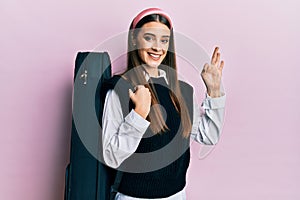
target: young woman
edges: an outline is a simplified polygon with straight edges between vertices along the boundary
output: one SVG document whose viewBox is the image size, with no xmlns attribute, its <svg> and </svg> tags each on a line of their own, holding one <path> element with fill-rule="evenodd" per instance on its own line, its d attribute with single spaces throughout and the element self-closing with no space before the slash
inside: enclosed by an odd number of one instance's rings
<svg viewBox="0 0 300 200">
<path fill-rule="evenodd" d="M 188 84 L 178 80 L 175 53 L 172 21 L 167 13 L 157 8 L 149 8 L 139 13 L 133 20 L 130 26 L 128 38 L 127 69 L 119 78 L 119 82 L 123 89 L 109 89 L 106 95 L 102 120 L 103 136 L 103 157 L 106 164 L 111 167 L 124 171 L 118 190 L 116 200 L 160 199 L 165 200 L 186 200 L 185 187 L 186 174 L 190 158 L 189 140 L 194 140 L 202 144 L 214 145 L 218 142 L 224 114 L 225 94 L 220 91 L 222 71 L 224 64 L 220 59 L 219 47 L 215 48 L 210 63 L 204 65 L 201 76 L 206 86 L 207 94 L 202 106 L 206 112 L 200 116 L 200 109 L 195 100 L 193 88 Z"/>
</svg>

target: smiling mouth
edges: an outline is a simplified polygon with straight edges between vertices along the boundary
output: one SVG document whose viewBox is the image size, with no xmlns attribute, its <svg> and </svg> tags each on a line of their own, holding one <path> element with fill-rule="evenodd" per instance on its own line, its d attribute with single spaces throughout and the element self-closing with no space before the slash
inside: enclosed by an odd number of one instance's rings
<svg viewBox="0 0 300 200">
<path fill-rule="evenodd" d="M 152 59 L 156 61 L 160 59 L 161 55 L 159 54 L 148 53 L 148 54 Z"/>
</svg>

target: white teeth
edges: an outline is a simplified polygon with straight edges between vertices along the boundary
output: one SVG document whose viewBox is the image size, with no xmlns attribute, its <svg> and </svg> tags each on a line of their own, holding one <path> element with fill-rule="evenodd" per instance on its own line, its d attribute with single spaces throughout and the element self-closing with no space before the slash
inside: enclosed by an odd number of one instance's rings
<svg viewBox="0 0 300 200">
<path fill-rule="evenodd" d="M 155 58 L 159 58 L 161 56 L 159 55 L 151 54 L 150 52 L 150 56 L 154 57 Z"/>
</svg>

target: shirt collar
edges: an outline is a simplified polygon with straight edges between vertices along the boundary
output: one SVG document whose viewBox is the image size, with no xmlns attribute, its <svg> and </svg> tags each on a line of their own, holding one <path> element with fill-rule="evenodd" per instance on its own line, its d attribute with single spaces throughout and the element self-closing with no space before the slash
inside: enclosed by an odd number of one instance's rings
<svg viewBox="0 0 300 200">
<path fill-rule="evenodd" d="M 168 85 L 168 81 L 166 76 L 166 72 L 164 70 L 160 69 L 158 69 L 158 76 L 154 78 L 158 78 L 163 77 L 165 80 Z M 147 82 L 149 80 L 151 76 L 147 73 L 144 71 L 144 74 Z"/>
</svg>

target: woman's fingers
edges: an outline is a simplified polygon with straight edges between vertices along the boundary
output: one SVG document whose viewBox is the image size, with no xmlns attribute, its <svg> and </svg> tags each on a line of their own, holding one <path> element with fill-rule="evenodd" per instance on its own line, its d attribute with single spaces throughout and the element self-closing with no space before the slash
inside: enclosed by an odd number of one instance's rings
<svg viewBox="0 0 300 200">
<path fill-rule="evenodd" d="M 214 65 L 216 63 L 217 59 L 217 55 L 219 48 L 220 47 L 216 47 L 214 50 L 211 61 L 212 62 L 210 63 Z"/>
<path fill-rule="evenodd" d="M 220 68 L 219 68 L 221 72 L 222 72 L 224 65 L 224 61 L 222 59 L 220 66 Z"/>
<path fill-rule="evenodd" d="M 211 64 L 206 63 L 203 68 L 202 73 L 207 72 L 212 70 L 213 71 L 217 70 L 217 69 L 222 71 L 224 66 L 224 61 L 222 60 L 221 62 L 221 55 L 219 51 L 218 53 L 219 47 L 216 47 L 214 50 L 212 57 Z"/>
<path fill-rule="evenodd" d="M 143 85 L 138 85 L 134 87 L 134 92 L 135 92 L 139 89 L 145 88 L 145 86 Z"/>
<path fill-rule="evenodd" d="M 143 85 L 138 85 L 134 87 L 134 91 L 133 92 L 130 88 L 129 91 L 129 97 L 133 100 L 141 100 L 141 96 L 147 95 L 151 97 L 151 94 L 148 88 L 147 88 Z"/>
<path fill-rule="evenodd" d="M 139 114 L 144 118 L 146 118 L 150 111 L 151 101 L 151 94 L 149 90 L 149 88 L 147 88 L 143 85 L 137 85 L 134 89 L 135 91 L 133 92 L 130 88 L 129 91 L 129 96 L 135 105 L 135 111 Z"/>
<path fill-rule="evenodd" d="M 221 82 L 222 72 L 224 65 L 224 61 L 222 60 L 221 62 L 221 56 L 219 52 L 218 53 L 219 47 L 216 47 L 214 51 L 212 57 L 211 62 L 210 64 L 206 63 L 203 68 L 201 75 L 204 82 L 206 86 L 208 93 L 211 97 L 216 97 L 220 96 L 220 88 Z"/>
<path fill-rule="evenodd" d="M 205 64 L 202 71 L 203 73 L 207 72 L 209 65 L 210 64 L 206 63 Z"/>
<path fill-rule="evenodd" d="M 129 97 L 131 98 L 134 94 L 132 90 L 130 88 L 129 90 Z"/>
<path fill-rule="evenodd" d="M 219 47 L 216 47 L 213 53 L 212 60 L 211 59 L 211 64 L 217 67 L 218 67 L 218 69 L 222 71 L 224 66 L 224 61 L 220 59 L 221 55 L 219 51 L 218 53 L 219 49 Z"/>
<path fill-rule="evenodd" d="M 220 54 L 221 53 L 217 52 L 217 56 L 215 65 L 218 66 L 219 66 L 220 60 Z"/>
</svg>

